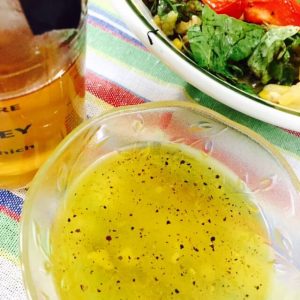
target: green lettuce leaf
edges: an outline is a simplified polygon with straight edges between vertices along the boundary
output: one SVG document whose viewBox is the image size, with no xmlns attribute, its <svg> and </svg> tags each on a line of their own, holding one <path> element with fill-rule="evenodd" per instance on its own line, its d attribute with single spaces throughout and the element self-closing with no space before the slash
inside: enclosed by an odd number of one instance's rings
<svg viewBox="0 0 300 300">
<path fill-rule="evenodd" d="M 282 27 L 275 27 L 270 29 L 261 40 L 248 61 L 248 65 L 251 71 L 259 78 L 263 84 L 266 84 L 273 79 L 279 83 L 292 84 L 297 76 L 297 70 L 294 65 L 290 62 L 291 58 L 291 53 L 292 47 L 288 47 L 288 39 L 296 35 L 299 31 L 299 27 L 291 26 L 286 26 Z M 297 40 L 291 44 L 297 44 Z"/>
<path fill-rule="evenodd" d="M 245 72 L 245 68 L 240 62 L 244 61 L 251 56 L 253 52 L 258 45 L 265 34 L 265 30 L 262 26 L 251 24 L 223 15 L 219 15 L 217 14 L 207 6 L 204 6 L 202 13 L 202 22 L 201 26 L 195 26 L 189 29 L 188 34 L 188 38 L 193 57 L 198 65 L 211 71 L 224 76 L 230 79 L 236 79 L 243 76 Z"/>
</svg>

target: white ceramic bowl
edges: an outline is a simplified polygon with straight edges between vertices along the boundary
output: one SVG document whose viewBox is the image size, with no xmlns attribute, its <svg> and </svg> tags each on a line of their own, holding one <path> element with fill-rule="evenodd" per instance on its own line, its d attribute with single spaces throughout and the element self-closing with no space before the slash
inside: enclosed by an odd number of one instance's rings
<svg viewBox="0 0 300 300">
<path fill-rule="evenodd" d="M 170 43 L 165 35 L 160 31 L 155 34 L 150 32 L 151 45 L 149 39 L 149 32 L 158 29 L 154 22 L 148 9 L 144 4 L 142 0 L 113 0 L 115 7 L 132 32 L 138 37 L 145 46 L 163 62 L 186 81 L 213 98 L 234 109 L 250 116 L 274 125 L 300 132 L 300 112 L 267 102 L 259 98 L 249 94 L 237 88 L 215 76 L 209 72 L 200 68 L 190 59 L 178 50 Z"/>
</svg>

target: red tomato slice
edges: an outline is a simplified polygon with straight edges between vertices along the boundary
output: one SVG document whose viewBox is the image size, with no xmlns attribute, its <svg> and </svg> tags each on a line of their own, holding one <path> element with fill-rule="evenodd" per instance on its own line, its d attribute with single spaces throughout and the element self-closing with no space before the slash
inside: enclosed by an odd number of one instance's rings
<svg viewBox="0 0 300 300">
<path fill-rule="evenodd" d="M 225 14 L 232 17 L 236 18 L 240 18 L 243 14 L 244 10 L 246 6 L 246 1 L 248 0 L 202 0 L 203 3 L 209 5 L 216 13 L 221 14 Z"/>
<path fill-rule="evenodd" d="M 245 9 L 244 16 L 245 21 L 259 24 L 266 23 L 270 24 L 283 26 L 287 25 L 291 25 L 300 26 L 300 2 L 297 0 L 247 0 L 247 4 Z"/>
</svg>

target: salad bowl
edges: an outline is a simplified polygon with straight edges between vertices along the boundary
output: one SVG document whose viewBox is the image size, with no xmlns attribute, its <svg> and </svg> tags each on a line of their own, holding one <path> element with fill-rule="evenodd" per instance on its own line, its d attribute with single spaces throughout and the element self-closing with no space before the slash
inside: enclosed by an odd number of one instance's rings
<svg viewBox="0 0 300 300">
<path fill-rule="evenodd" d="M 163 31 L 159 23 L 155 18 L 153 13 L 145 4 L 146 1 L 138 0 L 122 0 L 124 1 L 113 0 L 116 9 L 129 28 L 141 41 L 146 46 L 149 51 L 155 55 L 172 70 L 193 86 L 220 102 L 240 112 L 257 119 L 289 130 L 300 131 L 300 103 L 299 108 L 285 103 L 270 101 L 261 97 L 262 94 L 252 92 L 242 83 L 237 84 L 217 72 L 212 71 L 210 68 L 199 66 L 199 59 L 192 57 L 194 53 L 190 54 L 190 48 L 186 51 L 178 50 L 178 39 L 174 39 L 174 35 L 172 35 L 172 39 L 165 34 L 166 30 Z M 202 41 L 193 52 L 202 51 L 204 54 L 208 52 L 203 48 L 209 43 L 209 39 Z M 294 30 L 297 31 L 297 26 L 285 26 L 284 31 Z M 269 48 L 261 45 L 262 51 Z M 274 26 L 276 30 L 282 28 L 282 26 Z M 244 47 L 248 47 L 248 42 L 246 39 Z M 259 29 L 260 25 L 252 25 Z M 218 15 L 225 18 L 228 16 L 220 15 Z M 253 64 L 259 65 L 260 61 Z M 239 53 L 245 51 L 239 49 Z M 183 42 L 179 38 L 179 43 Z M 300 93 L 295 96 L 300 97 Z M 274 85 L 280 88 L 280 85 Z M 255 82 L 252 86 L 256 86 Z"/>
</svg>

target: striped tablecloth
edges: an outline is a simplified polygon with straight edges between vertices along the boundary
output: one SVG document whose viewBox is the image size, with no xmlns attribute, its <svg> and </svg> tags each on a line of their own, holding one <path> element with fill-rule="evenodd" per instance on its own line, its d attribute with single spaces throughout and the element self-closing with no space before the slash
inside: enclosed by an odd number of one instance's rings
<svg viewBox="0 0 300 300">
<path fill-rule="evenodd" d="M 263 136 L 273 144 L 278 147 L 290 163 L 300 178 L 300 134 L 289 132 L 253 119 L 235 111 L 215 101 L 197 90 L 173 73 L 156 58 L 150 54 L 134 35 L 128 30 L 113 8 L 109 0 L 91 0 L 89 6 L 87 60 L 87 110 L 89 117 L 99 113 L 105 108 L 112 106 L 128 105 L 142 103 L 148 101 L 171 100 L 187 100 L 193 98 L 203 105 L 212 109 L 252 129 Z M 26 298 L 21 277 L 19 253 L 19 223 L 25 191 L 0 191 L 0 300 L 8 299 L 15 300 Z"/>
</svg>

